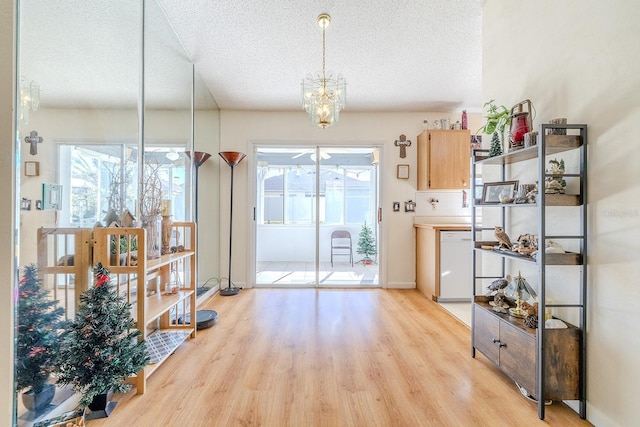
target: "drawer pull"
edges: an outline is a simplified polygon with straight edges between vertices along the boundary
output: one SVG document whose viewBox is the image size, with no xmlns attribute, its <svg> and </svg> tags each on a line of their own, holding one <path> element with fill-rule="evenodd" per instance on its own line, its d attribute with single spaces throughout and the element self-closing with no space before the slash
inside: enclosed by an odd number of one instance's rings
<svg viewBox="0 0 640 427">
<path fill-rule="evenodd" d="M 496 338 L 493 338 L 492 341 L 494 343 L 500 343 L 500 340 Z"/>
<path fill-rule="evenodd" d="M 507 344 L 500 342 L 499 345 L 500 348 L 506 347 L 507 345 Z"/>
</svg>

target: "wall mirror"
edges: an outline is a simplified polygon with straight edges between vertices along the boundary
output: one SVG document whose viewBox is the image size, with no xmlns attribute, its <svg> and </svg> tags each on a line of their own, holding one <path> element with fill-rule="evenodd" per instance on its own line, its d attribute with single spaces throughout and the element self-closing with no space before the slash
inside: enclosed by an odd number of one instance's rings
<svg viewBox="0 0 640 427">
<path fill-rule="evenodd" d="M 219 113 L 212 96 L 199 77 L 194 79 L 194 68 L 156 1 L 101 0 L 75 1 L 21 0 L 18 4 L 18 33 L 17 42 L 19 95 L 16 122 L 21 143 L 17 165 L 38 163 L 38 174 L 18 173 L 16 193 L 32 209 L 20 211 L 18 236 L 19 246 L 16 269 L 22 274 L 25 265 L 36 264 L 44 287 L 63 310 L 66 320 L 74 317 L 79 295 L 91 280 L 91 265 L 78 262 L 88 232 L 99 222 L 104 225 L 127 210 L 139 216 L 141 203 L 138 185 L 147 164 L 156 167 L 162 182 L 162 197 L 172 199 L 171 214 L 178 220 L 194 220 L 195 168 L 186 153 L 195 149 L 217 154 L 219 143 Z M 75 407 L 77 401 L 69 389 L 57 387 L 51 401 L 38 409 L 27 408 L 22 397 L 30 388 L 16 390 L 14 402 L 17 425 L 28 426 Z M 43 182 L 60 185 L 62 195 L 58 209 L 41 210 Z M 206 219 L 207 256 L 217 256 L 217 221 Z M 218 161 L 211 161 L 199 171 L 209 183 L 217 182 Z M 217 191 L 212 191 L 201 202 L 205 209 L 217 209 Z M 203 278 L 218 275 L 216 263 L 207 263 Z M 24 140 L 33 130 L 43 139 L 34 146 Z M 48 382 L 56 382 L 53 374 Z"/>
</svg>

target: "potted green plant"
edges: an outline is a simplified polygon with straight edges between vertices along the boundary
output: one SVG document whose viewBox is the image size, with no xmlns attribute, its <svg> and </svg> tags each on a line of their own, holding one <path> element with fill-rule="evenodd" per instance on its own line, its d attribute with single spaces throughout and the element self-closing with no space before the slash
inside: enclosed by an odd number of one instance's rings
<svg viewBox="0 0 640 427">
<path fill-rule="evenodd" d="M 495 99 L 492 99 L 484 104 L 482 108 L 486 108 L 486 123 L 478 130 L 488 135 L 492 135 L 496 132 L 498 132 L 502 146 L 502 152 L 504 153 L 505 130 L 511 125 L 511 112 L 503 105 L 494 105 Z"/>
<path fill-rule="evenodd" d="M 132 385 L 125 382 L 130 375 L 138 374 L 149 361 L 149 357 L 144 341 L 137 339 L 142 333 L 135 328 L 135 323 L 131 315 L 131 304 L 127 302 L 123 296 L 119 295 L 110 280 L 109 271 L 99 263 L 94 270 L 95 281 L 93 286 L 80 295 L 80 304 L 75 318 L 68 329 L 63 333 L 57 366 L 58 384 L 72 384 L 75 392 L 81 394 L 80 407 L 88 407 L 92 411 L 87 418 L 107 417 L 116 403 L 107 401 L 108 392 L 120 393 L 129 390 Z"/>
<path fill-rule="evenodd" d="M 16 367 L 16 391 L 25 390 L 22 395 L 22 400 L 26 409 L 36 412 L 45 407 L 51 402 L 55 394 L 55 385 L 48 382 L 49 378 L 55 367 L 55 359 L 59 349 L 59 330 L 64 324 L 61 319 L 64 313 L 64 308 L 56 307 L 57 301 L 49 299 L 49 291 L 41 288 L 41 284 L 36 265 L 30 264 L 24 268 L 22 277 L 19 284 L 17 324 Z"/>
<path fill-rule="evenodd" d="M 363 264 L 367 265 L 372 263 L 375 261 L 370 257 L 377 254 L 375 238 L 373 236 L 372 230 L 368 225 L 367 227 L 366 220 L 360 231 L 357 249 L 357 253 L 364 256 L 360 261 Z"/>
</svg>

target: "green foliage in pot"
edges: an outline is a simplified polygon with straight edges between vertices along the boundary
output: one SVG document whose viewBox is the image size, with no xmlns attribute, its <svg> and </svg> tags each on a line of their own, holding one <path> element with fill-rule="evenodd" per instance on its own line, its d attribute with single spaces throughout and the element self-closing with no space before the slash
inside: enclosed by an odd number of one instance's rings
<svg viewBox="0 0 640 427">
<path fill-rule="evenodd" d="M 49 291 L 42 289 L 36 265 L 30 264 L 24 268 L 22 277 L 19 284 L 17 327 L 16 366 L 16 390 L 20 391 L 27 388 L 36 394 L 41 392 L 55 367 L 55 361 L 59 348 L 59 329 L 65 326 L 61 319 L 64 313 L 63 307 L 56 307 L 57 301 L 49 299 Z"/>
<path fill-rule="evenodd" d="M 61 337 L 62 341 L 58 361 L 58 384 L 73 384 L 74 391 L 82 395 L 80 405 L 84 407 L 89 405 L 95 396 L 111 391 L 118 393 L 126 392 L 132 385 L 125 382 L 129 376 L 139 373 L 149 361 L 149 356 L 143 341 L 138 341 L 141 331 L 134 329 L 135 323 L 131 315 L 131 305 L 116 291 L 115 286 L 111 284 L 108 270 L 99 263 L 94 270 L 95 285 L 80 295 L 80 304 L 75 319 Z"/>
<path fill-rule="evenodd" d="M 488 135 L 492 135 L 494 132 L 498 132 L 501 138 L 502 144 L 504 145 L 504 134 L 511 123 L 511 112 L 503 105 L 494 105 L 495 100 L 493 99 L 484 104 L 483 107 L 487 110 L 485 115 L 486 123 L 478 130 Z M 504 146 L 503 150 L 504 153 Z"/>
<path fill-rule="evenodd" d="M 484 133 L 490 135 L 496 131 L 503 133 L 510 124 L 511 122 L 511 112 L 503 105 L 494 105 L 495 99 L 492 99 L 484 104 L 482 108 L 486 108 L 486 123 L 480 129 Z"/>
<path fill-rule="evenodd" d="M 130 239 L 130 245 L 126 236 L 121 235 L 119 239 L 119 254 L 125 254 L 129 252 L 137 251 L 137 239 L 133 238 Z M 116 254 L 117 247 L 116 242 L 118 240 L 116 236 L 111 236 L 110 244 L 110 248 L 111 254 Z"/>
</svg>

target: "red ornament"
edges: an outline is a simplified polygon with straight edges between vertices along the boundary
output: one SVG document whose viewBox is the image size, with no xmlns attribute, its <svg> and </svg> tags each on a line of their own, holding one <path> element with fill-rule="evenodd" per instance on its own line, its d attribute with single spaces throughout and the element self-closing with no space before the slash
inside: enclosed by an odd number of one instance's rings
<svg viewBox="0 0 640 427">
<path fill-rule="evenodd" d="M 109 282 L 109 276 L 103 275 L 104 276 L 100 276 L 96 284 L 96 287 L 98 287 L 105 283 L 105 282 Z"/>
</svg>

